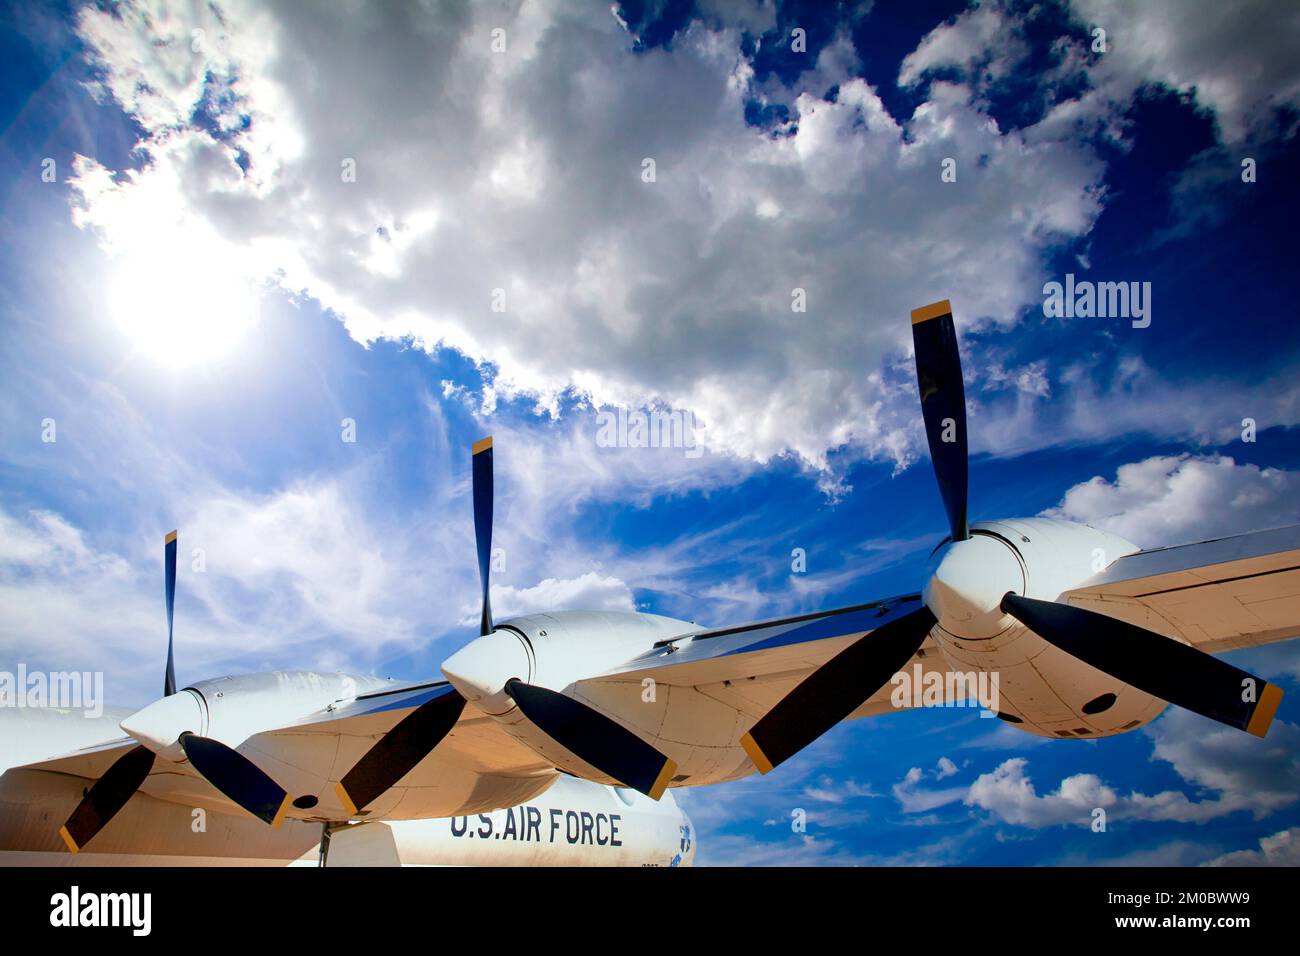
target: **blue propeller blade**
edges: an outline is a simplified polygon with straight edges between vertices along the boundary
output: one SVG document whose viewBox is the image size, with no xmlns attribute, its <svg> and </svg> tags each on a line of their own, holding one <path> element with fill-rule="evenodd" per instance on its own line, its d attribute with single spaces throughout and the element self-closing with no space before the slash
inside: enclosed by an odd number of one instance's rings
<svg viewBox="0 0 1300 956">
<path fill-rule="evenodd" d="M 177 531 L 173 530 L 165 538 L 165 590 L 168 636 L 168 645 L 165 677 L 164 696 L 170 696 L 176 693 L 176 687 L 173 650 L 173 627 L 176 573 L 177 547 Z"/>
<path fill-rule="evenodd" d="M 482 594 L 482 607 L 480 635 L 492 633 L 493 627 L 489 598 L 489 578 L 493 516 L 493 468 L 492 437 L 488 436 L 473 445 L 472 472 L 474 521 Z"/>
</svg>

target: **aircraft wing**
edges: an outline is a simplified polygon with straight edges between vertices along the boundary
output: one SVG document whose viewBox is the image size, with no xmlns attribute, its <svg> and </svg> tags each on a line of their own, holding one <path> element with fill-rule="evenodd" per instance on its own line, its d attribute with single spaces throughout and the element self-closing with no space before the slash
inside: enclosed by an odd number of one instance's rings
<svg viewBox="0 0 1300 956">
<path fill-rule="evenodd" d="M 290 792 L 317 794 L 323 817 L 335 819 L 345 816 L 331 787 L 320 788 L 321 781 L 336 783 L 372 746 L 418 706 L 453 689 L 444 681 L 387 688 L 343 701 L 280 728 L 256 734 L 238 744 L 238 749 Z M 394 788 L 372 803 L 367 814 L 373 819 L 435 816 L 428 808 L 456 794 L 454 801 L 490 810 L 516 794 L 520 803 L 546 788 L 554 777 L 554 766 L 511 737 L 496 721 L 467 704 L 453 731 Z M 186 763 L 158 759 L 140 789 L 157 799 L 243 816 L 243 812 Z M 95 780 L 137 743 L 133 738 L 121 736 L 50 758 L 14 765 L 16 771 L 44 771 Z M 480 795 L 475 789 L 488 777 L 493 785 Z"/>
<path fill-rule="evenodd" d="M 1063 602 L 1104 613 L 1146 614 L 1154 630 L 1174 629 L 1200 650 L 1214 653 L 1271 643 L 1300 635 L 1300 525 L 1144 551 L 1118 558 L 1101 573 L 1060 597 Z"/>
<path fill-rule="evenodd" d="M 251 749 L 272 753 L 295 745 L 304 750 L 324 746 L 337 752 L 333 761 L 342 773 L 350 769 L 364 753 L 413 710 L 434 697 L 454 692 L 446 680 L 395 688 L 358 696 L 355 700 L 331 707 L 281 728 L 254 735 L 249 742 Z M 481 772 L 531 775 L 550 766 L 504 731 L 496 721 L 467 704 L 456 726 L 438 747 L 438 753 Z M 418 775 L 422 769 L 418 766 L 412 774 Z"/>
<path fill-rule="evenodd" d="M 13 769 L 41 770 L 92 779 L 98 779 L 117 759 L 136 746 L 136 741 L 128 736 L 84 747 L 52 758 L 19 765 Z"/>
<path fill-rule="evenodd" d="M 371 819 L 407 819 L 443 815 L 439 807 L 469 805 L 468 813 L 527 801 L 550 785 L 555 775 L 554 766 L 515 739 L 495 720 L 467 703 L 452 731 L 398 783 L 369 804 L 363 814 Z M 445 680 L 367 693 L 351 701 L 337 704 L 283 727 L 256 734 L 238 748 L 289 790 L 296 780 L 318 794 L 321 814 L 334 820 L 348 816 L 333 787 L 379 741 L 422 703 L 455 691 Z M 329 784 L 322 790 L 315 790 L 321 780 Z"/>
<path fill-rule="evenodd" d="M 603 674 L 575 684 L 573 694 L 609 712 L 638 716 L 637 728 L 656 740 L 718 750 L 734 759 L 740 736 L 810 673 L 853 642 L 886 623 L 921 607 L 921 595 L 912 594 L 870 603 L 737 627 L 703 631 L 666 641 L 653 650 Z M 947 667 L 933 639 L 928 636 L 904 669 L 910 673 L 919 665 L 923 674 L 947 675 Z M 893 685 L 885 684 L 846 719 L 882 714 L 898 709 L 890 701 Z M 655 706 L 631 706 L 631 701 L 644 700 L 649 681 L 653 681 Z M 752 769 L 739 764 L 737 775 Z"/>
</svg>

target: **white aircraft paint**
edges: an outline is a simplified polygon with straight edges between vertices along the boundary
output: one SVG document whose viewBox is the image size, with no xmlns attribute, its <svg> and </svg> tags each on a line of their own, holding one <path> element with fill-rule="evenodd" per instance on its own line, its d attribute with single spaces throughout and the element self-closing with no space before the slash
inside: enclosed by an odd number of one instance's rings
<svg viewBox="0 0 1300 956">
<path fill-rule="evenodd" d="M 84 718 L 80 712 L 45 709 L 0 709 L 0 850 L 0 865 L 178 866 L 319 865 L 322 823 L 289 819 L 275 830 L 237 809 L 223 813 L 138 793 L 79 855 L 68 854 L 57 834 L 57 824 L 73 809 L 93 780 L 61 773 L 21 768 L 25 764 L 119 736 L 116 723 L 130 712 L 109 708 L 98 718 Z M 467 817 L 364 823 L 331 832 L 326 865 L 440 865 L 681 866 L 693 863 L 696 836 L 691 822 L 669 794 L 658 803 L 639 794 L 560 775 L 542 795 L 519 806 Z"/>
</svg>

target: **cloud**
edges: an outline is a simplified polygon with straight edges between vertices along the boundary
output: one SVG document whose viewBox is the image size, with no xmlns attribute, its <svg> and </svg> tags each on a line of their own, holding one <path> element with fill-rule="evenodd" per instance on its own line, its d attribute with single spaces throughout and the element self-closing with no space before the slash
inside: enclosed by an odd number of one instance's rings
<svg viewBox="0 0 1300 956">
<path fill-rule="evenodd" d="M 388 548 L 364 518 L 356 502 L 338 481 L 325 481 L 254 497 L 225 494 L 204 499 L 186 525 L 186 549 L 192 545 L 203 550 L 208 579 L 245 591 L 259 591 L 274 604 L 274 597 L 289 591 L 299 599 L 297 627 L 321 627 L 362 637 L 374 634 L 395 635 L 408 624 L 399 612 L 404 596 L 391 544 Z M 208 593 L 205 579 L 200 579 L 200 594 Z"/>
<path fill-rule="evenodd" d="M 762 866 L 852 866 L 871 865 L 874 861 L 872 856 L 858 852 L 838 841 L 825 837 L 807 834 L 790 836 L 781 841 L 760 839 L 749 836 L 729 834 L 717 834 L 701 840 L 696 861 L 696 865 L 739 867 Z"/>
<path fill-rule="evenodd" d="M 83 533 L 58 514 L 40 509 L 29 511 L 25 521 L 0 510 L 0 568 L 24 567 L 28 572 L 90 570 L 118 579 L 126 575 L 125 563 L 115 556 L 96 553 L 86 543 Z"/>
<path fill-rule="evenodd" d="M 1300 727 L 1279 721 L 1274 723 L 1267 738 L 1261 740 L 1217 724 L 1178 708 L 1172 709 L 1144 731 L 1155 741 L 1154 758 L 1169 762 L 1180 777 L 1199 788 L 1220 794 L 1219 801 L 1226 812 L 1245 809 L 1258 819 L 1293 804 L 1300 796 Z"/>
<path fill-rule="evenodd" d="M 1268 0 L 1246 0 L 1228 5 L 1208 1 L 1190 6 L 1179 0 L 1157 0 L 1136 5 L 1116 0 L 1072 0 L 1073 13 L 1090 28 L 1105 28 L 1108 49 L 1094 58 L 1087 72 L 1098 96 L 1123 107 L 1144 84 L 1157 83 L 1194 97 L 1198 105 L 1214 114 L 1223 142 L 1237 143 L 1273 123 L 1279 108 L 1300 106 L 1300 72 L 1296 68 L 1294 52 L 1300 41 L 1300 18 L 1294 10 L 1283 11 Z"/>
<path fill-rule="evenodd" d="M 1300 782 L 1300 765 L 1294 756 L 1300 743 L 1300 727 L 1278 722 L 1266 742 L 1227 728 L 1208 728 L 1205 719 L 1181 710 L 1172 710 L 1146 731 L 1155 740 L 1154 758 L 1168 762 L 1183 780 L 1200 791 L 1216 794 L 1213 798 L 1195 800 L 1179 789 L 1150 794 L 1133 791 L 1124 795 L 1092 773 L 1075 774 L 1062 779 L 1054 791 L 1039 795 L 1027 772 L 1028 760 L 1019 757 L 1006 760 L 993 771 L 980 776 L 970 788 L 963 802 L 986 811 L 1003 822 L 1031 828 L 1091 824 L 1094 808 L 1105 809 L 1108 820 L 1139 820 L 1202 823 L 1236 812 L 1248 812 L 1258 819 L 1295 803 Z"/>
<path fill-rule="evenodd" d="M 1024 772 L 1028 762 L 1025 758 L 1011 758 L 999 765 L 993 772 L 981 775 L 963 796 L 966 804 L 987 810 L 1004 822 L 1037 828 L 1065 824 L 1084 824 L 1090 822 L 1093 808 L 1100 806 L 1108 809 L 1116 804 L 1118 798 L 1113 790 L 1103 785 L 1095 775 L 1081 774 L 1063 779 L 1057 791 L 1040 796 Z"/>
<path fill-rule="evenodd" d="M 948 788 L 939 790 L 926 790 L 917 786 L 924 779 L 924 773 L 920 768 L 912 767 L 901 781 L 893 786 L 892 791 L 905 813 L 924 813 L 960 801 L 966 796 L 967 787 Z M 943 779 L 948 776 L 941 761 L 939 769 L 934 772 L 935 779 Z"/>
<path fill-rule="evenodd" d="M 1146 867 L 1184 867 L 1204 864 L 1207 854 L 1215 852 L 1213 848 L 1203 843 L 1189 840 L 1172 840 L 1155 846 L 1132 849 L 1114 856 L 1102 856 L 1097 853 L 1098 846 L 1094 845 L 1084 852 L 1072 852 L 1055 861 L 1053 865 L 1066 866 Z"/>
<path fill-rule="evenodd" d="M 1087 89 L 1054 105 L 1043 127 L 1085 122 L 1116 135 L 1122 127 L 1122 118 L 1145 86 L 1161 86 L 1188 96 L 1215 120 L 1221 140 L 1229 145 L 1274 134 L 1280 111 L 1300 107 L 1300 71 L 1295 67 L 1294 50 L 1300 39 L 1300 18 L 1292 11 L 1281 11 L 1269 0 L 1246 0 L 1232 4 L 1162 0 L 1134 4 L 1118 0 L 1068 0 L 1068 22 L 1051 26 L 1067 31 L 1052 38 L 1050 65 L 1042 71 L 1047 81 L 1082 78 Z M 928 77 L 955 74 L 983 93 L 1012 77 L 1032 53 L 1024 25 L 1044 18 L 1048 9 L 1006 0 L 976 0 L 968 9 L 932 30 L 902 62 L 899 85 L 915 86 Z"/>
<path fill-rule="evenodd" d="M 1041 284 L 1045 254 L 1087 233 L 1101 210 L 1102 163 L 1091 151 L 1049 135 L 999 131 L 961 86 L 936 82 L 912 116 L 897 121 L 866 82 L 844 77 L 833 100 L 821 88 L 788 87 L 794 126 L 780 135 L 745 124 L 745 105 L 755 91 L 737 29 L 696 23 L 665 48 L 633 54 L 617 19 L 528 4 L 512 14 L 481 8 L 337 8 L 309 15 L 292 4 L 264 8 L 230 0 L 214 12 L 154 16 L 139 4 L 81 12 L 78 29 L 111 97 L 144 128 L 141 168 L 116 177 L 91 158 L 80 160 L 71 183 L 78 220 L 123 261 L 150 255 L 170 235 L 200 236 L 218 274 L 315 297 L 362 343 L 389 337 L 456 349 L 482 364 L 494 395 L 528 395 L 556 414 L 565 394 L 595 403 L 692 409 L 706 426 L 710 448 L 759 462 L 784 453 L 821 468 L 828 449 L 848 444 L 858 454 L 905 462 L 920 450 L 913 392 L 890 383 L 878 370 L 907 351 L 908 310 L 935 297 L 936 273 L 972 320 L 1010 323 Z M 946 156 L 986 156 L 963 172 L 979 189 L 948 189 L 938 178 Z M 845 71 L 846 50 L 819 59 L 821 79 Z M 506 29 L 507 52 L 492 53 L 490 29 Z M 791 309 L 796 287 L 807 293 L 807 312 Z M 640 178 L 646 157 L 656 161 L 655 183 Z M 342 181 L 347 160 L 356 162 L 356 182 Z M 504 293 L 505 312 L 492 311 L 496 289 Z M 208 38 L 195 52 L 192 29 Z"/>
<path fill-rule="evenodd" d="M 1157 456 L 1118 467 L 1114 481 L 1098 476 L 1069 488 L 1058 505 L 1042 514 L 1097 526 L 1147 547 L 1176 544 L 1286 525 L 1300 520 L 1300 475 L 1281 469 L 1237 463 L 1232 457 L 1183 455 Z"/>
<path fill-rule="evenodd" d="M 1240 185 L 1241 160 L 1248 155 L 1264 167 L 1279 159 L 1279 145 L 1291 140 L 1300 126 L 1300 73 L 1293 54 L 1300 37 L 1300 17 L 1268 0 L 1247 0 L 1232 4 L 1163 0 L 1137 4 L 1116 0 L 1071 0 L 1062 7 L 997 0 L 977 0 L 965 11 L 933 29 L 903 61 L 898 84 L 923 90 L 925 80 L 960 78 L 982 99 L 1002 95 L 1023 109 L 1040 100 L 1043 113 L 1031 136 L 1101 135 L 1120 149 L 1128 147 L 1129 110 L 1152 89 L 1172 90 L 1208 117 L 1215 125 L 1218 142 L 1196 155 L 1172 180 L 1175 221 L 1151 237 L 1150 244 L 1192 236 L 1222 219 Z M 1021 85 L 1032 74 L 1040 81 L 1036 90 L 1028 94 Z"/>
<path fill-rule="evenodd" d="M 2 667 L 11 670 L 20 661 L 32 668 L 106 670 L 100 648 L 112 648 L 119 653 L 125 671 L 137 666 L 149 666 L 150 683 L 160 683 L 165 659 L 165 620 L 158 578 L 152 578 L 151 600 L 145 596 L 141 574 L 123 556 L 101 549 L 61 515 L 39 510 L 13 513 L 0 508 L 0 606 L 5 610 L 0 622 L 0 644 L 10 661 Z M 111 682 L 107 692 L 116 690 Z"/>
<path fill-rule="evenodd" d="M 951 865 L 960 861 L 967 838 L 962 835 L 947 837 L 893 854 L 884 854 L 860 851 L 843 841 L 812 834 L 793 834 L 782 839 L 764 839 L 746 835 L 719 834 L 701 837 L 696 864 L 714 866 L 930 866 Z"/>
<path fill-rule="evenodd" d="M 1022 35 L 1008 15 L 1007 4 L 994 2 L 975 2 L 970 8 L 931 31 L 903 61 L 898 78 L 900 86 L 913 86 L 920 82 L 925 74 L 947 68 L 957 69 L 964 76 L 982 87 L 1006 78 L 1014 67 L 1028 54 L 1028 48 Z"/>
<path fill-rule="evenodd" d="M 880 796 L 867 784 L 860 784 L 851 779 L 838 784 L 830 775 L 822 775 L 816 783 L 806 786 L 803 791 L 804 795 L 815 801 L 839 805 L 858 798 Z"/>
<path fill-rule="evenodd" d="M 614 577 L 593 572 L 588 572 L 577 578 L 564 580 L 548 578 L 531 587 L 496 586 L 492 587 L 492 603 L 494 615 L 497 619 L 552 610 L 559 608 L 579 610 L 605 610 L 629 612 L 636 609 L 631 590 L 625 582 Z M 462 619 L 462 623 L 469 624 L 478 622 L 477 601 L 472 615 Z"/>
<path fill-rule="evenodd" d="M 1230 852 L 1217 857 L 1202 864 L 1208 866 L 1270 866 L 1285 866 L 1292 867 L 1300 865 L 1300 827 L 1292 827 L 1259 839 L 1259 850 L 1248 849 Z"/>
</svg>

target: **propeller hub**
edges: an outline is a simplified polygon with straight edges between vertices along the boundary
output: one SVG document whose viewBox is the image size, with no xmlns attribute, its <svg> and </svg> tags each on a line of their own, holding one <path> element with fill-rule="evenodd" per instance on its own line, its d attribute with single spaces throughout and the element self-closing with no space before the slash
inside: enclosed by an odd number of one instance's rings
<svg viewBox="0 0 1300 956">
<path fill-rule="evenodd" d="M 967 539 L 949 543 L 939 550 L 932 560 L 932 572 L 923 594 L 924 600 L 944 630 L 958 637 L 977 640 L 992 638 L 1014 624 L 1014 619 L 1001 609 L 1002 597 L 1009 592 L 1023 594 L 1026 586 L 1022 564 L 1013 549 L 1000 539 L 988 534 L 976 534 Z"/>
<path fill-rule="evenodd" d="M 515 706 L 506 691 L 506 683 L 515 678 L 528 682 L 532 677 L 529 652 L 522 638 L 513 631 L 499 629 L 468 643 L 445 661 L 441 667 L 443 674 L 466 700 L 474 703 L 486 713 L 497 716 L 506 713 Z"/>
<path fill-rule="evenodd" d="M 180 735 L 187 732 L 201 734 L 204 730 L 204 707 L 197 694 L 187 689 L 155 701 L 121 721 L 120 726 L 123 731 L 157 754 L 175 761 L 181 761 L 186 758 L 179 744 Z"/>
</svg>

